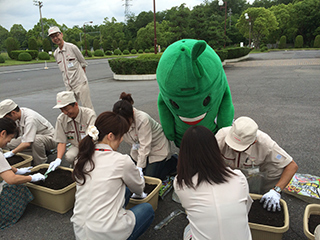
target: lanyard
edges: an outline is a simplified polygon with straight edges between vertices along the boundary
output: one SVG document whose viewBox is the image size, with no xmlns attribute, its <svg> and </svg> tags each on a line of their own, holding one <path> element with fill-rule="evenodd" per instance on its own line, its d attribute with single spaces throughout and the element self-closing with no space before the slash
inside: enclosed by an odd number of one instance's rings
<svg viewBox="0 0 320 240">
<path fill-rule="evenodd" d="M 96 148 L 95 151 L 113 151 L 109 149 L 100 149 Z"/>
</svg>

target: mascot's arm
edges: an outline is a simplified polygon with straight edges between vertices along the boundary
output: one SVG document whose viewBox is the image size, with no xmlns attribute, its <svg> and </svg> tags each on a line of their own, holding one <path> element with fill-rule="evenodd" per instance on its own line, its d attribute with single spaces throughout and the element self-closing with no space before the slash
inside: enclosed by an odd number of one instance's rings
<svg viewBox="0 0 320 240">
<path fill-rule="evenodd" d="M 175 130 L 174 125 L 175 123 L 174 118 L 171 112 L 163 100 L 161 94 L 159 94 L 158 101 L 158 106 L 160 121 L 165 135 L 168 139 L 169 140 L 174 141 L 175 139 Z"/>
<path fill-rule="evenodd" d="M 220 105 L 218 115 L 217 122 L 218 130 L 224 127 L 231 126 L 234 118 L 234 106 L 233 106 L 231 94 L 229 86 L 227 86 L 227 87 Z"/>
</svg>

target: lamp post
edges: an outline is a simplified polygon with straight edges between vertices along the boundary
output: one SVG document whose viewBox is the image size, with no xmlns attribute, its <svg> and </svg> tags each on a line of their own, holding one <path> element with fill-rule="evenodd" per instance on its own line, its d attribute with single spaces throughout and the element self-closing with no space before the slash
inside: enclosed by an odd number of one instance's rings
<svg viewBox="0 0 320 240">
<path fill-rule="evenodd" d="M 220 9 L 224 9 L 223 8 L 225 9 L 225 22 L 224 33 L 225 37 L 224 46 L 225 49 L 226 43 L 226 26 L 227 10 L 227 1 L 219 0 L 218 5 L 219 3 Z M 223 7 L 223 5 L 224 5 L 226 6 Z"/>
<path fill-rule="evenodd" d="M 155 0 L 153 0 L 153 4 L 154 20 L 154 53 L 157 54 L 157 45 L 156 30 L 156 13 Z"/>
<path fill-rule="evenodd" d="M 249 21 L 249 46 L 251 49 L 251 20 L 249 15 L 247 14 L 249 13 L 245 13 L 244 15 L 246 20 Z"/>
<path fill-rule="evenodd" d="M 39 7 L 40 18 L 42 31 L 42 37 L 44 40 L 44 34 L 43 23 L 42 18 L 41 9 L 43 5 L 43 2 L 34 0 L 33 3 L 34 1 L 34 5 Z"/>
<path fill-rule="evenodd" d="M 87 21 L 89 22 L 85 22 L 83 25 L 84 30 L 84 34 L 85 48 L 85 56 L 87 57 L 88 56 L 87 51 L 87 44 L 86 39 L 85 24 L 88 23 L 93 23 L 93 21 Z"/>
</svg>

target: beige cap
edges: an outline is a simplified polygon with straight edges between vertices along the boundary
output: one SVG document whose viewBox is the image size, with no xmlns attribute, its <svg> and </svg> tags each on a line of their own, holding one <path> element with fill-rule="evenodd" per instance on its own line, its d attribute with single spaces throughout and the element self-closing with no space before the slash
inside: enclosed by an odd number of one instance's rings
<svg viewBox="0 0 320 240">
<path fill-rule="evenodd" d="M 63 91 L 58 93 L 56 98 L 57 104 L 52 108 L 62 108 L 72 103 L 75 103 L 76 101 L 75 97 L 73 92 L 69 91 Z"/>
<path fill-rule="evenodd" d="M 60 33 L 61 32 L 59 28 L 56 26 L 52 26 L 54 27 L 50 27 L 48 30 L 48 36 L 50 36 L 52 34 L 59 32 Z"/>
<path fill-rule="evenodd" d="M 4 116 L 12 111 L 18 106 L 13 100 L 9 99 L 6 99 L 1 102 L 0 103 L 0 118 L 3 118 Z"/>
<path fill-rule="evenodd" d="M 240 152 L 245 150 L 256 140 L 257 134 L 258 126 L 254 120 L 248 117 L 239 117 L 239 118 L 235 120 L 230 130 L 225 139 L 226 144 L 233 149 Z"/>
</svg>

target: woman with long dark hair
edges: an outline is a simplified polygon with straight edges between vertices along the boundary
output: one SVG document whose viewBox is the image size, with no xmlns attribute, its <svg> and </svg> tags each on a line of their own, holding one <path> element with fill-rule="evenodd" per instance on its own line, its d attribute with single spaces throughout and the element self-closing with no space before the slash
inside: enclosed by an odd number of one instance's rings
<svg viewBox="0 0 320 240">
<path fill-rule="evenodd" d="M 227 239 L 250 240 L 251 235 L 248 223 L 248 215 L 252 202 L 249 192 L 247 180 L 240 170 L 233 170 L 226 166 L 221 156 L 217 142 L 213 133 L 205 127 L 201 126 L 191 126 L 185 133 L 181 141 L 177 170 L 177 175 L 174 181 L 174 187 L 182 205 L 188 214 L 189 224 L 185 230 L 186 239 L 190 239 L 191 234 L 193 239 Z"/>
<path fill-rule="evenodd" d="M 113 112 L 118 113 L 126 119 L 130 126 L 129 130 L 124 136 L 124 141 L 132 145 L 130 154 L 132 158 L 136 163 L 138 168 L 147 176 L 156 177 L 164 180 L 167 175 L 176 171 L 177 159 L 176 155 L 173 155 L 170 159 L 170 144 L 163 131 L 162 126 L 146 113 L 133 107 L 134 100 L 129 93 L 122 92 L 120 96 L 120 100 L 113 105 Z"/>
<path fill-rule="evenodd" d="M 34 182 L 46 179 L 43 175 L 39 173 L 32 175 L 27 176 L 23 176 L 23 174 L 29 173 L 32 167 L 18 168 L 12 167 L 8 162 L 4 156 L 2 151 L 0 151 L 0 176 L 4 181 L 0 182 L 0 229 L 6 228 L 10 226 L 18 221 L 22 215 L 28 203 L 33 200 L 33 196 L 29 190 L 25 185 L 19 185 L 28 182 Z M 12 120 L 8 118 L 0 118 L 0 148 L 4 148 L 11 139 L 17 135 L 18 131 L 16 123 Z"/>
<path fill-rule="evenodd" d="M 130 191 L 139 195 L 142 195 L 145 184 L 143 177 L 128 155 L 124 155 L 116 151 L 123 138 L 123 134 L 128 131 L 129 126 L 127 121 L 121 116 L 112 112 L 103 112 L 97 118 L 94 126 L 89 126 L 87 136 L 83 138 L 79 145 L 79 152 L 77 157 L 73 175 L 77 183 L 76 198 L 75 202 L 74 213 L 71 219 L 73 223 L 76 239 L 92 239 L 96 240 L 103 239 L 137 239 L 141 234 L 147 230 L 154 218 L 154 212 L 150 203 L 142 203 L 128 210 L 123 207 L 128 203 L 130 196 Z"/>
</svg>

